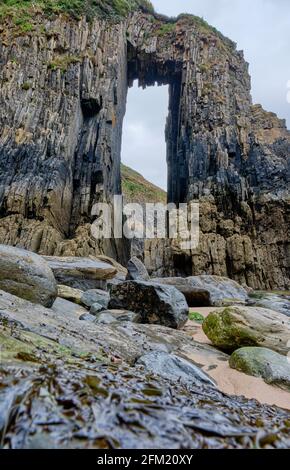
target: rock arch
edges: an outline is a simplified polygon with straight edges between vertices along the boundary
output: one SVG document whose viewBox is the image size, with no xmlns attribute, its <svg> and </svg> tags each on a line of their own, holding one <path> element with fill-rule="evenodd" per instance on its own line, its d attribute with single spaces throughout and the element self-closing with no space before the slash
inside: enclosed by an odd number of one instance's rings
<svg viewBox="0 0 290 470">
<path fill-rule="evenodd" d="M 192 274 L 204 273 L 226 275 L 257 288 L 289 288 L 289 174 L 290 136 L 284 121 L 252 104 L 248 68 L 241 52 L 236 50 L 235 44 L 197 18 L 185 15 L 174 21 L 149 13 L 139 11 L 116 23 L 96 19 L 89 24 L 85 19 L 75 20 L 60 17 L 46 19 L 46 31 L 14 38 L 1 36 L 0 58 L 1 62 L 0 163 L 0 242 L 25 247 L 41 253 L 65 255 L 70 254 L 85 255 L 103 252 L 123 260 L 127 257 L 123 241 L 98 242 L 90 237 L 91 209 L 94 202 L 111 200 L 113 195 L 120 193 L 120 155 L 123 117 L 125 113 L 127 89 L 133 79 L 138 78 L 141 86 L 151 85 L 154 81 L 170 84 L 170 108 L 166 131 L 169 172 L 169 201 L 180 202 L 198 198 L 201 203 L 201 243 L 199 251 L 185 254 L 192 260 Z M 145 261 L 153 273 L 176 274 L 175 260 L 185 255 L 165 241 L 164 245 L 146 244 Z M 35 20 L 43 23 L 41 16 Z"/>
</svg>

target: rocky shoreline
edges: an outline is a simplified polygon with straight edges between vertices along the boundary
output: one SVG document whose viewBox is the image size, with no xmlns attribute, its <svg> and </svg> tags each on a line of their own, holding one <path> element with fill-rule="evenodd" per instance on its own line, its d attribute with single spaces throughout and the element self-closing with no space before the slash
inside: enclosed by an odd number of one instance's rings
<svg viewBox="0 0 290 470">
<path fill-rule="evenodd" d="M 288 315 L 254 305 L 258 299 L 248 297 L 246 289 L 225 278 L 202 277 L 203 285 L 198 287 L 190 280 L 192 303 L 194 294 L 200 299 L 207 286 L 208 301 L 219 306 L 189 308 L 185 296 L 176 288 L 186 280 L 174 281 L 177 287 L 148 278 L 145 267 L 133 258 L 127 270 L 113 261 L 81 258 L 51 260 L 20 249 L 0 245 L 0 333 L 1 343 L 0 436 L 1 448 L 191 448 L 290 448 L 290 405 L 290 364 L 287 359 L 290 320 Z M 239 393 L 229 387 L 238 378 L 237 384 L 244 384 Z M 53 298 L 52 306 L 47 308 L 47 298 Z M 283 308 L 289 304 L 285 293 Z M 58 281 L 60 274 L 62 284 L 55 287 Z M 167 315 L 176 321 L 168 323 Z M 82 291 L 87 281 L 90 288 Z M 50 282 L 43 282 L 45 275 Z M 244 389 L 247 398 L 241 396 Z"/>
</svg>

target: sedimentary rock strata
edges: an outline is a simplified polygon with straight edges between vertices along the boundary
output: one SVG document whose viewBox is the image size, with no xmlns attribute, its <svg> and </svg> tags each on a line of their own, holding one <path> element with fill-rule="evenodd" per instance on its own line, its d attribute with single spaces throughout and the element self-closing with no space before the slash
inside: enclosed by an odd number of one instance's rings
<svg viewBox="0 0 290 470">
<path fill-rule="evenodd" d="M 235 44 L 196 17 L 184 14 L 174 21 L 158 15 L 147 9 L 137 10 L 113 21 L 96 16 L 89 21 L 84 17 L 78 19 L 64 15 L 47 16 L 34 6 L 30 33 L 16 29 L 9 16 L 4 18 L 0 36 L 0 98 L 1 102 L 0 121 L 0 243 L 22 246 L 47 255 L 85 256 L 103 253 L 123 261 L 129 258 L 128 244 L 121 240 L 94 240 L 90 228 L 96 217 L 91 212 L 95 202 L 112 201 L 112 195 L 121 193 L 120 160 L 122 123 L 125 112 L 127 89 L 136 78 L 142 86 L 167 83 L 170 89 L 169 112 L 166 130 L 169 176 L 168 201 L 177 203 L 199 199 L 201 204 L 201 236 L 198 250 L 184 252 L 173 243 L 149 242 L 145 249 L 145 262 L 151 273 L 166 275 L 193 275 L 206 274 L 225 275 L 256 288 L 289 288 L 289 169 L 290 135 L 283 121 L 251 102 L 249 69 L 242 52 L 236 50 Z"/>
</svg>

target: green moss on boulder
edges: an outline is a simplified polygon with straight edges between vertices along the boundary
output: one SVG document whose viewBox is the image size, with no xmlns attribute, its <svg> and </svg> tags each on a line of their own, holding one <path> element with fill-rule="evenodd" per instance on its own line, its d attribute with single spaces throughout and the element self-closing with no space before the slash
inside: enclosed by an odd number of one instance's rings
<svg viewBox="0 0 290 470">
<path fill-rule="evenodd" d="M 277 386 L 283 389 L 290 391 L 290 363 L 288 358 L 266 348 L 249 347 L 245 348 L 241 348 L 233 353 L 229 361 L 230 367 L 251 376 L 263 378 L 266 383 Z"/>
<path fill-rule="evenodd" d="M 246 345 L 257 345 L 257 340 L 254 334 L 241 326 L 236 324 L 233 320 L 232 313 L 234 312 L 234 308 L 227 308 L 220 312 L 214 312 L 209 315 L 203 324 L 203 329 L 208 338 L 212 341 L 212 343 L 221 349 L 228 351 L 232 351 L 241 346 Z"/>
<path fill-rule="evenodd" d="M 288 344 L 290 333 L 290 320 L 284 315 L 264 308 L 241 306 L 233 306 L 225 308 L 221 311 L 212 312 L 206 319 L 203 324 L 203 330 L 212 343 L 220 349 L 228 352 L 232 352 L 242 347 L 251 346 L 257 346 L 266 347 L 283 355 L 287 355 L 289 351 Z"/>
</svg>

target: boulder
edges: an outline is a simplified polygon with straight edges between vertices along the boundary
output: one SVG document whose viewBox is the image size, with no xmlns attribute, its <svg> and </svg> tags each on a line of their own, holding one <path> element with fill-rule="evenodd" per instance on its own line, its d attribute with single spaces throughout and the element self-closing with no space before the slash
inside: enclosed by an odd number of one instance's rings
<svg viewBox="0 0 290 470">
<path fill-rule="evenodd" d="M 230 367 L 251 376 L 259 377 L 263 378 L 265 382 L 271 385 L 275 385 L 283 389 L 290 391 L 290 362 L 288 358 L 266 348 L 250 347 L 246 347 L 238 350 L 233 353 L 229 361 Z"/>
<path fill-rule="evenodd" d="M 59 358 L 69 348 L 73 354 L 81 355 L 90 354 L 98 356 L 102 350 L 116 355 L 131 364 L 144 353 L 142 348 L 135 342 L 133 337 L 129 337 L 117 329 L 115 325 L 111 328 L 100 325 L 96 325 L 94 322 L 80 321 L 80 316 L 88 313 L 84 308 L 63 299 L 57 299 L 52 308 L 48 309 L 41 305 L 32 303 L 0 290 L 0 330 L 3 325 L 10 331 L 23 330 L 43 337 L 48 341 L 53 341 L 60 352 Z M 136 328 L 144 325 L 138 325 L 130 324 Z M 119 323 L 120 327 L 123 323 Z M 9 328 L 10 324 L 13 328 Z"/>
<path fill-rule="evenodd" d="M 113 323 L 126 323 L 124 322 L 141 323 L 142 318 L 140 314 L 138 314 L 124 310 L 103 310 L 103 309 L 98 312 L 94 310 L 94 305 L 91 310 L 91 314 L 94 315 L 94 321 L 96 324 L 109 325 Z"/>
<path fill-rule="evenodd" d="M 249 301 L 249 297 L 246 289 L 241 286 L 235 281 L 225 277 L 207 275 L 188 277 L 187 281 L 191 287 L 194 287 L 208 291 L 210 295 L 210 306 L 222 306 L 232 304 L 236 304 L 240 303 L 244 304 Z"/>
<path fill-rule="evenodd" d="M 84 293 L 84 292 L 78 289 L 75 289 L 68 286 L 62 285 L 58 285 L 58 297 L 80 305 L 82 304 L 81 299 Z"/>
<path fill-rule="evenodd" d="M 90 314 L 91 313 L 86 313 L 82 314 L 79 318 L 80 321 L 93 322 L 97 319 L 96 318 L 95 316 Z"/>
<path fill-rule="evenodd" d="M 44 256 L 43 258 L 46 260 L 53 272 L 59 284 L 67 285 L 67 286 L 83 290 L 93 289 L 104 286 L 106 284 L 106 280 L 114 278 L 117 273 L 117 269 L 110 264 L 93 258 L 69 257 L 62 257 Z"/>
<path fill-rule="evenodd" d="M 88 312 L 87 311 L 84 307 L 83 307 L 75 303 L 65 299 L 58 297 L 54 303 L 52 307 L 52 310 L 57 313 L 63 315 L 71 316 L 75 315 L 80 316 Z"/>
<path fill-rule="evenodd" d="M 114 259 L 104 255 L 99 255 L 95 257 L 90 256 L 91 259 L 97 260 L 108 264 L 115 268 L 117 272 L 115 276 L 114 275 L 114 279 L 122 281 L 125 281 L 128 274 L 128 273 L 127 269 L 115 260 Z"/>
<path fill-rule="evenodd" d="M 172 277 L 174 278 L 156 278 L 152 279 L 152 282 L 173 286 L 179 290 L 185 297 L 189 307 L 196 307 L 211 306 L 210 292 L 206 289 L 192 286 L 189 280 L 186 278 Z"/>
<path fill-rule="evenodd" d="M 96 324 L 105 325 L 109 325 L 116 322 L 117 321 L 115 317 L 109 313 L 107 312 L 101 312 L 95 319 L 94 323 Z"/>
<path fill-rule="evenodd" d="M 21 249 L 4 245 L 0 245 L 0 289 L 16 296 L 27 300 L 33 303 L 40 304 L 46 307 L 51 307 L 57 296 L 57 284 L 52 271 L 47 263 L 41 257 L 34 253 Z"/>
<path fill-rule="evenodd" d="M 131 258 L 129 262 L 127 267 L 128 271 L 127 280 L 132 280 L 149 281 L 150 277 L 148 272 L 145 266 L 140 259 L 135 256 Z"/>
<path fill-rule="evenodd" d="M 215 387 L 216 385 L 213 379 L 212 379 L 196 365 L 192 362 L 176 355 L 161 351 L 153 351 L 143 356 L 137 361 L 137 365 L 141 365 L 149 372 L 175 383 L 177 382 L 182 383 L 185 385 L 209 385 Z"/>
<path fill-rule="evenodd" d="M 98 303 L 94 303 L 91 307 L 90 312 L 91 315 L 95 315 L 95 316 L 101 312 L 105 311 L 104 310 L 104 306 Z"/>
<path fill-rule="evenodd" d="M 214 345 L 223 350 L 232 352 L 239 348 L 248 346 L 259 347 L 265 347 L 286 356 L 289 352 L 290 326 L 290 320 L 285 315 L 264 308 L 240 306 L 232 306 L 218 312 L 213 312 L 204 320 L 203 327 L 204 332 Z"/>
<path fill-rule="evenodd" d="M 125 310 L 106 310 L 101 313 L 103 314 L 108 314 L 114 317 L 115 321 L 122 322 L 142 323 L 142 317 L 140 314 L 132 312 Z"/>
<path fill-rule="evenodd" d="M 82 294 L 81 301 L 82 305 L 87 306 L 85 307 L 91 308 L 94 304 L 98 304 L 102 306 L 104 310 L 105 309 L 108 308 L 110 297 L 108 292 L 99 289 L 95 289 L 93 290 L 89 290 Z"/>
<path fill-rule="evenodd" d="M 290 317 L 290 295 L 274 293 L 268 293 L 264 293 L 256 294 L 255 297 L 256 299 L 258 296 L 258 300 L 256 301 L 256 305 L 260 307 L 267 308 L 278 312 Z"/>
<path fill-rule="evenodd" d="M 143 323 L 152 324 L 158 324 L 177 329 L 182 327 L 188 319 L 189 309 L 184 295 L 172 286 L 158 284 L 150 282 L 136 281 L 129 281 L 116 285 L 112 285 L 110 290 L 111 298 L 109 305 L 109 309 L 126 309 L 141 314 Z"/>
</svg>

